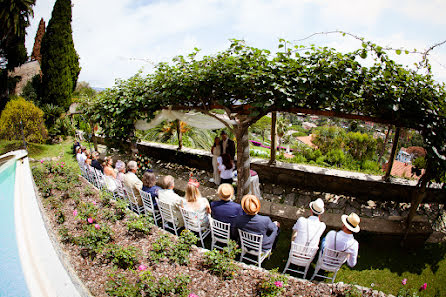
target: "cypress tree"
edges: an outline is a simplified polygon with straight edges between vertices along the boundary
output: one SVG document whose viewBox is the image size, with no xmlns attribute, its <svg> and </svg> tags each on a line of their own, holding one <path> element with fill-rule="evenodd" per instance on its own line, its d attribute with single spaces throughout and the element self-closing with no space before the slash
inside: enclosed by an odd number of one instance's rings
<svg viewBox="0 0 446 297">
<path fill-rule="evenodd" d="M 64 108 L 68 108 L 71 102 L 71 95 L 75 88 L 80 70 L 79 62 L 79 58 L 75 50 L 72 35 L 71 21 L 72 17 L 72 7 L 71 0 L 57 0 L 53 8 L 52 15 L 42 41 L 41 49 L 42 61 L 41 67 L 42 71 L 42 98 L 45 103 L 55 104 Z"/>
</svg>

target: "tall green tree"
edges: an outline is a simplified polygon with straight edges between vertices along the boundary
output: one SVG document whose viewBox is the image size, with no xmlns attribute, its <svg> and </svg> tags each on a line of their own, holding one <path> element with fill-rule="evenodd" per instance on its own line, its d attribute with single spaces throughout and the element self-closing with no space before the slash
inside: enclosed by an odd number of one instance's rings
<svg viewBox="0 0 446 297">
<path fill-rule="evenodd" d="M 27 57 L 25 42 L 26 29 L 29 25 L 29 17 L 33 15 L 33 5 L 35 4 L 35 0 L 1 0 L 0 3 L 0 84 L 0 110 L 2 110 L 7 100 L 9 94 L 9 90 L 14 88 L 14 78 L 8 79 L 8 71 L 13 69 L 26 61 Z"/>
<path fill-rule="evenodd" d="M 57 0 L 53 8 L 52 15 L 42 41 L 41 51 L 42 57 L 42 63 L 41 67 L 43 75 L 42 78 L 42 95 L 44 102 L 54 104 L 64 108 L 68 108 L 71 102 L 71 96 L 76 86 L 77 79 L 81 69 L 79 65 L 79 57 L 74 47 L 71 24 L 72 16 L 72 7 L 71 0 Z"/>
</svg>

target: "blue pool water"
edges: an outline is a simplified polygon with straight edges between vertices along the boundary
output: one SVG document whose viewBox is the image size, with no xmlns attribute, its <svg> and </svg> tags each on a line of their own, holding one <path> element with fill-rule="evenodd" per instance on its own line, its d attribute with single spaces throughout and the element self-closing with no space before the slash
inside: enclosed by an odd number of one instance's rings
<svg viewBox="0 0 446 297">
<path fill-rule="evenodd" d="M 20 261 L 16 239 L 16 235 L 14 217 L 14 192 L 15 178 L 16 160 L 11 160 L 0 166 L 0 296 L 5 297 L 12 297 L 21 296 L 26 297 L 30 296 L 23 273 Z"/>
</svg>

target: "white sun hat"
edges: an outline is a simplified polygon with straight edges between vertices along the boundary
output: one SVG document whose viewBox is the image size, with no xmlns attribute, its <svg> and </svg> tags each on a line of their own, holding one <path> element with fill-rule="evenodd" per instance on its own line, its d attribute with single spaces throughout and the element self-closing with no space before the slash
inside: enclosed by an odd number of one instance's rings
<svg viewBox="0 0 446 297">
<path fill-rule="evenodd" d="M 312 202 L 310 202 L 309 206 L 313 213 L 317 215 L 320 215 L 324 213 L 324 203 L 322 199 L 320 198 L 319 198 Z"/>
<path fill-rule="evenodd" d="M 360 231 L 360 227 L 359 226 L 360 220 L 359 216 L 355 213 L 351 213 L 350 215 L 343 215 L 342 214 L 341 219 L 343 223 L 346 227 L 348 229 L 351 231 L 356 233 Z"/>
</svg>

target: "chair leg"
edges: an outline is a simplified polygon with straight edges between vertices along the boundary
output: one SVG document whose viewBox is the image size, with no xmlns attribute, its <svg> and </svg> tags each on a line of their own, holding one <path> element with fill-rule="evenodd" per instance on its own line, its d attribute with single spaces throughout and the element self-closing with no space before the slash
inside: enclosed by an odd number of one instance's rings
<svg viewBox="0 0 446 297">
<path fill-rule="evenodd" d="M 304 274 L 303 275 L 303 279 L 306 279 L 306 277 L 310 264 L 308 264 L 305 268 Z"/>
<path fill-rule="evenodd" d="M 201 242 L 202 248 L 205 248 L 203 237 L 201 232 L 199 233 Z"/>
<path fill-rule="evenodd" d="M 332 278 L 332 284 L 333 284 L 336 277 L 336 275 L 338 271 L 337 269 L 334 273 L 333 277 Z"/>
<path fill-rule="evenodd" d="M 315 277 L 316 275 L 319 270 L 319 269 L 317 266 L 310 280 L 311 282 Z"/>
<path fill-rule="evenodd" d="M 290 264 L 290 260 L 289 258 L 284 269 L 282 273 L 285 274 L 285 273 L 288 268 Z"/>
<path fill-rule="evenodd" d="M 156 218 L 156 214 L 155 211 L 151 214 L 153 214 L 154 221 L 156 226 L 158 226 Z"/>
<path fill-rule="evenodd" d="M 172 223 L 173 225 L 174 231 L 176 236 L 178 236 L 177 227 L 174 223 Z"/>
</svg>

